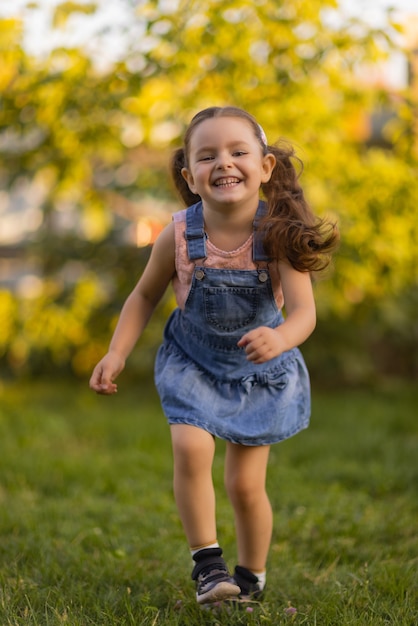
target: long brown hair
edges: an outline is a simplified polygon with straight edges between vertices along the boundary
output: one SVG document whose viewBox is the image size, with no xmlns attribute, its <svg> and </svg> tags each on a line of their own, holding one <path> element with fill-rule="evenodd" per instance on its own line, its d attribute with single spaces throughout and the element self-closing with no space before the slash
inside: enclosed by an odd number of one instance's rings
<svg viewBox="0 0 418 626">
<path fill-rule="evenodd" d="M 268 145 L 263 130 L 252 115 L 238 107 L 211 107 L 203 110 L 194 117 L 186 131 L 184 139 L 184 147 L 175 151 L 172 158 L 171 172 L 178 191 L 187 207 L 201 200 L 200 196 L 191 192 L 181 173 L 181 169 L 188 166 L 188 157 L 191 137 L 195 128 L 205 120 L 217 117 L 236 117 L 244 119 L 250 124 L 265 156 L 268 152 L 275 156 L 276 162 L 269 181 L 260 186 L 267 203 L 267 215 L 258 226 L 264 233 L 263 240 L 266 253 L 276 261 L 287 260 L 297 271 L 316 271 L 324 269 L 329 263 L 331 254 L 337 245 L 339 237 L 337 228 L 335 224 L 315 216 L 305 199 L 303 190 L 299 183 L 299 178 L 303 168 L 302 162 L 295 154 L 293 147 L 283 142 L 272 146 Z M 299 173 L 295 167 L 294 162 L 299 163 Z"/>
</svg>

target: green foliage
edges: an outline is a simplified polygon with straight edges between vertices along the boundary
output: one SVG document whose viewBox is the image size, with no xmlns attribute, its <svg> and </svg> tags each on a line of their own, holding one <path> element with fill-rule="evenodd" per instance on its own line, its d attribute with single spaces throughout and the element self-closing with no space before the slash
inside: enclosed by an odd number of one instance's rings
<svg viewBox="0 0 418 626">
<path fill-rule="evenodd" d="M 35 262 L 46 280 L 34 305 L 44 328 L 16 337 L 14 330 L 33 326 L 33 313 L 23 295 L 2 295 L 0 316 L 7 320 L 6 338 L 2 338 L 1 352 L 14 370 L 50 362 L 55 367 L 70 364 L 81 373 L 78 362 L 87 370 L 107 341 L 115 314 L 113 302 L 119 305 L 127 291 L 120 291 L 122 258 L 136 253 L 125 249 L 120 224 L 133 224 L 144 214 L 143 203 L 150 196 L 171 206 L 162 215 L 152 203 L 147 211 L 158 221 L 168 220 L 174 197 L 167 166 L 170 148 L 177 142 L 194 112 L 208 105 L 232 103 L 250 110 L 264 127 L 271 143 L 282 137 L 293 142 L 306 166 L 301 180 L 315 211 L 338 221 L 341 232 L 341 248 L 336 256 L 332 275 L 316 285 L 320 322 L 330 327 L 317 341 L 322 346 L 328 333 L 338 338 L 339 357 L 318 354 L 318 363 L 331 359 L 343 377 L 353 347 L 367 360 L 373 345 L 388 346 L 388 355 L 407 352 L 418 343 L 413 306 L 399 307 L 400 302 L 415 302 L 417 289 L 417 233 L 418 213 L 417 141 L 413 129 L 413 94 L 406 89 L 394 97 L 387 91 L 364 82 L 360 69 L 381 61 L 395 45 L 390 38 L 400 25 L 392 24 L 385 30 L 377 30 L 356 19 L 345 19 L 337 27 L 328 12 L 339 7 L 334 0 L 235 0 L 225 5 L 216 0 L 169 3 L 152 0 L 122 6 L 131 18 L 124 58 L 99 69 L 83 49 L 56 48 L 47 58 L 31 58 L 22 47 L 23 23 L 16 19 L 0 20 L 1 61 L 0 84 L 0 187 L 14 195 L 24 188 L 42 210 L 41 225 L 30 241 L 36 248 Z M 90 253 L 81 260 L 98 302 L 89 302 L 79 321 L 74 321 L 73 302 L 80 298 L 74 282 L 65 279 L 68 262 L 61 253 L 69 237 L 76 237 Z M 95 3 L 62 2 L 55 10 L 53 21 L 63 32 L 72 13 L 91 21 Z M 382 146 L 368 144 L 368 118 L 374 112 L 390 112 Z M 361 334 L 347 349 L 342 339 L 353 325 L 374 338 L 364 348 Z M 114 265 L 103 272 L 92 259 L 111 244 Z M 143 265 L 139 262 L 125 277 L 136 278 Z M 106 33 L 98 33 L 97 38 L 106 47 Z M 363 379 L 356 370 L 347 377 Z"/>
<path fill-rule="evenodd" d="M 0 291 L 0 321 L 2 328 L 0 351 L 5 367 L 12 372 L 41 374 L 59 372 L 72 372 L 81 377 L 86 377 L 91 371 L 92 366 L 105 352 L 119 312 L 124 300 L 143 269 L 150 249 L 118 248 L 110 238 L 92 246 L 87 242 L 68 236 L 43 251 L 44 241 L 31 249 L 33 256 L 42 260 L 45 275 L 50 277 L 42 281 L 26 281 L 24 290 L 15 295 L 8 291 Z M 152 369 L 154 352 L 160 340 L 162 321 L 171 310 L 173 305 L 168 292 L 141 340 L 141 355 L 132 359 L 135 371 L 144 374 Z"/>
<path fill-rule="evenodd" d="M 415 624 L 418 586 L 416 566 L 417 468 L 416 457 L 417 425 L 416 418 L 417 390 L 405 387 L 367 392 L 356 391 L 314 396 L 312 426 L 305 432 L 272 448 L 267 483 L 275 518 L 265 601 L 250 612 L 225 607 L 213 612 L 198 608 L 190 575 L 191 560 L 174 504 L 169 429 L 163 417 L 152 384 L 129 385 L 125 377 L 115 398 L 98 397 L 72 380 L 53 384 L 16 384 L 0 389 L 1 486 L 0 547 L 0 624 L 20 626 L 98 625 L 193 626 L 232 624 L 252 626 L 285 625 L 403 626 Z M 218 441 L 214 465 L 219 535 L 230 568 L 235 565 L 235 537 L 232 512 L 223 488 L 224 443 Z M 285 612 L 293 606 L 297 613 Z"/>
</svg>

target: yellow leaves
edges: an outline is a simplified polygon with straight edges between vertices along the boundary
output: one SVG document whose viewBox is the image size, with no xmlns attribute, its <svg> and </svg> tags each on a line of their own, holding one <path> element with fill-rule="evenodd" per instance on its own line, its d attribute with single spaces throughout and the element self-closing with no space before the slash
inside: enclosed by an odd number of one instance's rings
<svg viewBox="0 0 418 626">
<path fill-rule="evenodd" d="M 97 277 L 88 272 L 79 281 L 75 287 L 72 299 L 71 310 L 73 316 L 77 318 L 82 322 L 87 320 L 91 311 L 101 306 L 105 299 L 105 292 L 101 284 L 97 281 Z"/>
<path fill-rule="evenodd" d="M 36 96 L 38 101 L 43 103 L 43 106 L 38 108 L 37 113 L 37 121 L 42 125 L 49 126 L 60 121 L 57 118 L 65 98 L 65 91 L 62 85 L 57 84 L 50 82 L 39 86 Z"/>
<path fill-rule="evenodd" d="M 0 335 L 0 354 L 2 354 L 4 350 L 14 335 L 16 328 L 16 324 L 17 302 L 14 296 L 8 291 L 2 290 L 0 293 L 0 328 L 2 329 Z"/>
<path fill-rule="evenodd" d="M 156 0 L 140 1 L 131 14 L 138 27 L 130 53 L 113 67 L 99 76 L 88 57 L 80 50 L 59 49 L 35 65 L 19 46 L 23 27 L 18 20 L 0 21 L 0 88 L 8 99 L 0 111 L 1 149 L 9 148 L 0 173 L 6 179 L 5 187 L 22 174 L 32 182 L 55 221 L 81 238 L 97 242 L 112 230 L 116 196 L 129 205 L 145 195 L 166 202 L 171 199 L 167 172 L 163 174 L 167 151 L 196 111 L 210 105 L 236 104 L 250 110 L 264 126 L 271 144 L 283 136 L 293 143 L 306 166 L 302 181 L 308 199 L 320 215 L 338 215 L 342 239 L 332 278 L 317 285 L 320 307 L 346 315 L 362 302 L 382 302 L 389 297 L 393 299 L 417 280 L 418 182 L 409 162 L 413 113 L 409 101 L 390 103 L 396 113 L 405 109 L 384 131 L 397 140 L 395 152 L 370 151 L 364 144 L 378 95 L 359 81 L 358 65 L 368 59 L 374 62 L 387 51 L 380 37 L 346 23 L 340 30 L 328 27 L 322 18 L 324 8 L 336 6 L 336 0 Z M 0 294 L 0 325 L 9 335 L 19 327 L 13 344 L 14 358 L 22 361 L 34 350 L 53 349 L 54 359 L 72 358 L 78 372 L 95 361 L 101 350 L 99 340 L 91 341 L 84 330 L 103 295 L 91 277 L 74 288 L 73 298 L 66 297 L 67 285 L 44 282 L 40 292 L 32 291 L 31 303 L 19 293 L 19 312 L 13 297 Z M 54 25 L 62 29 L 75 13 L 94 14 L 94 2 L 62 1 L 55 12 Z M 137 227 L 138 243 L 147 243 L 152 233 L 145 214 Z M 38 143 L 22 140 L 37 132 Z M 20 150 L 11 152 L 12 138 Z"/>
<path fill-rule="evenodd" d="M 63 156 L 74 157 L 72 156 L 82 151 L 82 147 L 80 142 L 80 138 L 78 133 L 73 132 L 69 132 L 62 128 L 58 128 L 55 135 L 59 149 Z M 72 171 L 79 169 L 75 163 Z"/>
<path fill-rule="evenodd" d="M 350 170 L 347 174 L 346 187 L 340 198 L 344 204 L 339 206 L 342 241 L 340 250 L 336 259 L 336 269 L 334 280 L 343 294 L 348 308 L 364 300 L 381 301 L 396 297 L 405 289 L 418 284 L 418 250 L 416 244 L 418 237 L 418 203 L 412 199 L 418 197 L 418 184 L 408 165 L 400 161 L 392 154 L 374 150 L 367 153 L 360 162 L 352 162 Z"/>
<path fill-rule="evenodd" d="M 135 98 L 130 97 L 122 101 L 122 108 L 135 113 L 136 117 L 124 117 L 123 128 L 121 136 L 124 145 L 138 145 L 139 141 L 145 140 L 160 148 L 164 147 L 179 136 L 182 130 L 182 124 L 175 119 L 175 108 L 174 104 L 181 84 L 164 77 L 149 79 L 141 90 L 141 97 Z"/>
<path fill-rule="evenodd" d="M 101 342 L 96 340 L 92 340 L 87 343 L 77 348 L 74 355 L 71 360 L 71 364 L 75 372 L 78 376 L 87 378 L 87 376 L 91 375 L 93 368 L 103 356 L 106 351 L 108 342 L 104 340 Z"/>
<path fill-rule="evenodd" d="M 140 110 L 141 114 L 145 114 L 146 112 L 150 111 L 152 117 L 162 118 L 170 111 L 178 86 L 172 82 L 169 77 L 159 76 L 161 77 L 149 79 L 146 83 L 141 91 L 141 103 Z"/>
<path fill-rule="evenodd" d="M 140 115 L 142 108 L 141 102 L 141 98 L 131 95 L 130 96 L 122 99 L 120 104 L 121 108 L 129 113 L 135 115 Z"/>
<path fill-rule="evenodd" d="M 22 37 L 23 27 L 22 22 L 17 19 L 0 19 L 0 93 L 6 90 L 10 85 L 19 75 L 20 65 L 22 56 L 18 46 Z"/>
<path fill-rule="evenodd" d="M 23 32 L 23 25 L 21 20 L 16 18 L 0 19 L 0 50 L 2 53 L 16 49 L 21 40 Z"/>
<path fill-rule="evenodd" d="M 89 193 L 84 198 L 85 205 L 80 217 L 80 223 L 82 232 L 85 238 L 91 241 L 100 241 L 108 233 L 112 223 L 112 213 L 106 210 L 106 208 L 101 199 L 97 194 Z"/>
<path fill-rule="evenodd" d="M 350 112 L 349 110 L 341 123 L 348 143 L 353 141 L 358 143 L 366 141 L 370 136 L 371 131 L 370 128 L 370 119 L 364 110 L 355 109 Z"/>
<path fill-rule="evenodd" d="M 142 124 L 138 118 L 125 116 L 124 117 L 121 127 L 120 139 L 123 145 L 128 148 L 132 148 L 137 146 L 141 144 L 145 136 Z"/>
<path fill-rule="evenodd" d="M 34 182 L 36 187 L 38 187 L 46 196 L 53 189 L 57 182 L 59 175 L 58 169 L 55 164 L 52 163 L 47 166 L 39 168 L 34 177 Z"/>
<path fill-rule="evenodd" d="M 18 62 L 15 56 L 12 52 L 6 53 L 2 53 L 0 59 L 0 92 L 5 91 L 18 74 L 18 70 L 19 66 Z"/>
<path fill-rule="evenodd" d="M 158 147 L 164 147 L 168 145 L 181 134 L 182 127 L 180 124 L 174 121 L 168 121 L 170 120 L 154 124 L 150 134 L 150 139 L 152 144 Z"/>
<path fill-rule="evenodd" d="M 56 281 L 44 281 L 38 294 L 30 299 L 19 299 L 8 292 L 0 291 L 0 321 L 3 330 L 0 340 L 0 355 L 5 346 L 9 347 L 9 359 L 12 366 L 17 369 L 24 367 L 31 353 L 49 351 L 54 362 L 58 365 L 65 364 L 73 352 L 78 364 L 76 369 L 82 370 L 81 355 L 97 356 L 98 349 L 92 349 L 96 342 L 90 342 L 87 323 L 92 313 L 102 305 L 106 293 L 95 276 L 87 273 L 77 282 L 70 301 L 59 301 L 57 297 L 63 287 Z M 92 362 L 88 361 L 87 368 L 91 370 Z"/>
<path fill-rule="evenodd" d="M 84 3 L 76 2 L 70 0 L 63 2 L 57 6 L 54 12 L 53 19 L 53 26 L 56 28 L 63 28 L 66 24 L 68 19 L 75 13 L 81 13 L 87 15 L 95 13 L 97 6 L 95 3 Z"/>
<path fill-rule="evenodd" d="M 173 58 L 178 52 L 178 46 L 171 42 L 163 41 L 156 47 L 153 54 L 153 58 L 163 67 L 168 67 L 170 62 L 172 62 Z"/>
<path fill-rule="evenodd" d="M 158 8 L 158 4 L 155 0 L 149 1 L 144 0 L 140 0 L 136 7 L 135 12 L 137 16 L 143 18 L 148 21 L 157 20 L 160 16 L 160 12 Z"/>
</svg>

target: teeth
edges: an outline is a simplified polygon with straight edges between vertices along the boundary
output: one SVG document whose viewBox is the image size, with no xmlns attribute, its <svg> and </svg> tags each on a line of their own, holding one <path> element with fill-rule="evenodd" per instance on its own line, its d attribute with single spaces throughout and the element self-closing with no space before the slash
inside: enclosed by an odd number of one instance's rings
<svg viewBox="0 0 418 626">
<path fill-rule="evenodd" d="M 240 182 L 239 179 L 235 178 L 228 178 L 224 179 L 221 179 L 216 181 L 215 184 L 217 186 L 226 186 L 239 183 Z"/>
</svg>

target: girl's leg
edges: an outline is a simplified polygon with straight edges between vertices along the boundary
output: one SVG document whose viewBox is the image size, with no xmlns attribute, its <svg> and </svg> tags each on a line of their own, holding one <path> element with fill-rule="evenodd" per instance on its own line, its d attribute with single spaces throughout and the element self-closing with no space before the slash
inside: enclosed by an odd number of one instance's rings
<svg viewBox="0 0 418 626">
<path fill-rule="evenodd" d="M 190 548 L 195 549 L 209 545 L 216 541 L 215 498 L 212 476 L 212 466 L 215 449 L 214 437 L 202 429 L 193 426 L 182 424 L 171 425 L 171 432 L 174 462 L 174 494 L 180 517 Z"/>
<path fill-rule="evenodd" d="M 238 551 L 238 564 L 253 572 L 261 572 L 265 570 L 267 558 L 271 540 L 273 521 L 272 509 L 265 488 L 269 446 L 260 446 L 252 447 L 239 445 L 228 442 L 226 451 L 225 470 L 225 484 L 228 495 L 234 509 Z"/>
</svg>

